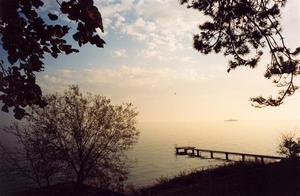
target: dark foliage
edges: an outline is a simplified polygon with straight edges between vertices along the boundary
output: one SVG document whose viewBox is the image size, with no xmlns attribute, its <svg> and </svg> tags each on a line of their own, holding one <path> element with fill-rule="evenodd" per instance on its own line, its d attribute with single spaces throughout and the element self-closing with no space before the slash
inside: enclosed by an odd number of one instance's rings
<svg viewBox="0 0 300 196">
<path fill-rule="evenodd" d="M 218 53 L 222 52 L 226 56 L 230 55 L 232 58 L 229 62 L 228 72 L 240 66 L 247 66 L 252 68 L 256 67 L 263 53 L 263 47 L 268 46 L 271 58 L 270 62 L 266 67 L 265 77 L 272 80 L 279 89 L 278 97 L 272 97 L 266 98 L 259 96 L 250 99 L 255 107 L 272 106 L 276 106 L 280 105 L 285 97 L 293 94 L 299 88 L 293 84 L 294 77 L 300 74 L 300 61 L 294 57 L 300 53 L 300 46 L 293 51 L 285 45 L 284 38 L 282 34 L 280 22 L 279 21 L 281 8 L 286 4 L 287 0 L 180 0 L 181 4 L 187 4 L 187 7 L 195 9 L 199 11 L 210 19 L 198 26 L 201 33 L 194 35 L 194 46 L 200 53 L 208 54 L 213 52 Z"/>
<path fill-rule="evenodd" d="M 289 158 L 295 158 L 300 156 L 300 138 L 297 138 L 296 137 L 296 133 L 294 132 L 290 132 L 282 134 L 281 142 L 279 146 L 279 153 L 284 155 L 288 157 Z M 298 139 L 298 141 L 296 140 Z"/>
<path fill-rule="evenodd" d="M 63 25 L 59 17 L 65 16 L 70 20 L 75 22 L 77 26 L 77 30 L 73 35 L 74 40 L 81 46 L 88 43 L 101 47 L 106 43 L 96 33 L 96 29 L 99 28 L 103 31 L 102 19 L 100 13 L 92 0 L 80 0 L 56 1 L 62 13 L 58 16 L 52 12 L 48 14 L 50 22 L 41 16 L 40 11 L 44 4 L 43 0 L 0 0 L 0 31 L 1 45 L 7 54 L 8 65 L 4 65 L 4 61 L 0 61 L 0 65 L 1 69 L 0 74 L 0 99 L 4 104 L 1 111 L 8 112 L 9 108 L 13 107 L 15 118 L 20 119 L 25 115 L 24 107 L 33 105 L 45 106 L 46 102 L 42 98 L 42 92 L 40 88 L 36 83 L 35 73 L 43 71 L 44 67 L 43 59 L 47 53 L 56 58 L 62 53 L 67 54 L 79 52 L 79 50 L 74 48 L 66 41 L 65 36 L 69 33 L 70 27 L 67 25 Z"/>
</svg>

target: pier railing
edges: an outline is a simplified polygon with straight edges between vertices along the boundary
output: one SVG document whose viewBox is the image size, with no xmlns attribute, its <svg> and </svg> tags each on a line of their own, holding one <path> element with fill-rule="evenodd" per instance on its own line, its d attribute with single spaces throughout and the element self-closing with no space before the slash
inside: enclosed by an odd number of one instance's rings
<svg viewBox="0 0 300 196">
<path fill-rule="evenodd" d="M 230 160 L 230 155 L 239 156 L 241 157 L 241 161 L 243 161 L 244 162 L 246 157 L 252 157 L 256 159 L 254 160 L 260 159 L 261 163 L 264 163 L 265 159 L 280 160 L 285 159 L 285 157 L 276 156 L 264 155 L 254 154 L 237 152 L 221 151 L 217 150 L 201 149 L 195 147 L 189 146 L 184 146 L 182 147 L 175 147 L 176 151 L 176 155 L 186 155 L 203 158 L 202 153 L 207 153 L 210 155 L 209 158 L 215 158 L 214 154 L 222 154 L 226 155 L 224 157 L 225 160 Z"/>
</svg>

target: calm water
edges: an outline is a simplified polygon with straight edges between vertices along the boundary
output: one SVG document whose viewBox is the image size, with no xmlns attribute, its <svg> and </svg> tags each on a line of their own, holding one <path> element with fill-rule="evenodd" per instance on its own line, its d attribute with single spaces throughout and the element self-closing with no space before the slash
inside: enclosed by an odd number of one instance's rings
<svg viewBox="0 0 300 196">
<path fill-rule="evenodd" d="M 277 148 L 280 141 L 281 133 L 295 130 L 299 133 L 300 123 L 295 121 L 239 121 L 235 122 L 215 121 L 208 121 L 196 123 L 140 123 L 139 127 L 141 132 L 139 141 L 135 147 L 127 154 L 133 162 L 128 181 L 128 184 L 132 184 L 136 186 L 143 186 L 153 184 L 159 177 L 171 177 L 178 174 L 183 171 L 211 166 L 224 163 L 223 161 L 217 160 L 190 158 L 186 156 L 175 156 L 174 147 L 176 143 L 179 146 L 185 146 L 187 145 L 210 149 L 254 153 L 272 155 L 276 155 Z"/>
<path fill-rule="evenodd" d="M 186 156 L 175 156 L 175 143 L 179 146 L 185 146 L 187 145 L 210 149 L 253 153 L 273 155 L 276 155 L 277 147 L 280 141 L 281 133 L 288 131 L 295 131 L 300 132 L 300 122 L 294 121 L 239 121 L 235 122 L 215 121 L 207 121 L 195 123 L 140 123 L 138 126 L 141 133 L 139 140 L 133 149 L 128 152 L 128 156 L 132 162 L 132 166 L 127 183 L 136 187 L 150 185 L 156 182 L 159 177 L 171 177 L 178 174 L 183 171 L 188 171 L 192 169 L 203 168 L 225 163 L 220 160 L 189 158 Z M 6 177 L 1 179 L 0 175 L 1 186 L 0 184 L 0 196 L 6 191 L 10 192 L 13 186 Z"/>
</svg>

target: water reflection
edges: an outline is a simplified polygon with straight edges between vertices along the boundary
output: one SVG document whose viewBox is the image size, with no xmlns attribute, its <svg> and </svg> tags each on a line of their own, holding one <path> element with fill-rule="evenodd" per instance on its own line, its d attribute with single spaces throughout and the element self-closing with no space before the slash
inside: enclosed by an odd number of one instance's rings
<svg viewBox="0 0 300 196">
<path fill-rule="evenodd" d="M 208 149 L 232 151 L 270 155 L 277 155 L 277 147 L 279 143 L 281 133 L 290 130 L 299 130 L 300 125 L 298 121 L 236 121 L 232 122 L 224 121 L 202 121 L 204 122 L 190 123 L 140 123 L 139 126 L 141 133 L 139 141 L 135 148 L 130 151 L 128 155 L 133 162 L 133 167 L 129 176 L 128 183 L 138 186 L 148 185 L 154 182 L 158 178 L 162 176 L 172 176 L 176 175 L 182 171 L 197 168 L 209 167 L 214 165 L 223 164 L 223 160 L 201 159 L 175 156 L 175 152 L 174 145 L 183 146 L 188 145 Z"/>
</svg>

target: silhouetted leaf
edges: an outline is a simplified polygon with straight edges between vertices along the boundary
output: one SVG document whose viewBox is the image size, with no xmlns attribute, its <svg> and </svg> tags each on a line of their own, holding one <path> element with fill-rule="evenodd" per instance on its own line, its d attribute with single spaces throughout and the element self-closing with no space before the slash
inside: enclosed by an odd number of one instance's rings
<svg viewBox="0 0 300 196">
<path fill-rule="evenodd" d="M 2 107 L 2 111 L 5 112 L 9 112 L 8 107 L 6 104 L 3 106 Z"/>
<path fill-rule="evenodd" d="M 43 49 L 45 52 L 51 53 L 51 50 L 46 46 L 44 46 Z"/>
<path fill-rule="evenodd" d="M 14 112 L 14 117 L 19 120 L 21 120 L 25 115 L 25 110 L 21 108 L 18 107 L 13 110 Z"/>
<path fill-rule="evenodd" d="M 297 47 L 293 53 L 290 53 L 295 56 L 299 54 L 300 54 L 300 47 Z"/>
<path fill-rule="evenodd" d="M 99 27 L 103 33 L 104 31 L 102 20 L 102 18 L 100 12 L 99 12 L 97 7 L 93 6 L 91 6 L 87 8 L 88 15 L 90 18 L 90 19 L 96 23 L 96 27 Z"/>
<path fill-rule="evenodd" d="M 8 55 L 8 60 L 11 65 L 12 65 L 17 62 L 18 58 L 16 55 Z"/>
<path fill-rule="evenodd" d="M 58 16 L 54 14 L 49 13 L 48 15 L 49 19 L 53 20 L 57 20 L 58 18 Z"/>
<path fill-rule="evenodd" d="M 103 47 L 105 43 L 103 39 L 101 39 L 98 35 L 94 35 L 96 36 L 93 36 L 90 42 L 92 43 L 90 44 L 94 44 L 98 47 Z"/>
</svg>

